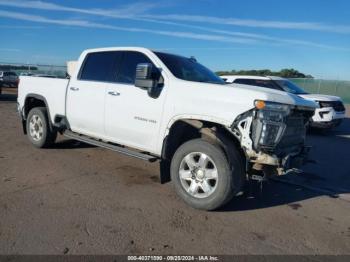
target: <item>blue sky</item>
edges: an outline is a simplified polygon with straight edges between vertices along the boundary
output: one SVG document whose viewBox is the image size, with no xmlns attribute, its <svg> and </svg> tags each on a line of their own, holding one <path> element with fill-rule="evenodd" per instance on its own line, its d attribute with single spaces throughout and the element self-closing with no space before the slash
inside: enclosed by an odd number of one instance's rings
<svg viewBox="0 0 350 262">
<path fill-rule="evenodd" d="M 67 60 L 76 60 L 81 51 L 87 48 L 114 46 L 141 46 L 189 56 L 193 55 L 201 62 L 213 70 L 252 69 L 266 69 L 279 70 L 283 68 L 295 68 L 305 73 L 326 79 L 339 79 L 350 80 L 350 1 L 346 0 L 323 1 L 319 0 L 287 1 L 268 0 L 264 1 L 194 0 L 155 0 L 149 1 L 87 0 L 83 1 L 71 0 L 48 0 L 42 1 L 0 0 L 0 62 L 13 62 L 63 64 Z"/>
</svg>

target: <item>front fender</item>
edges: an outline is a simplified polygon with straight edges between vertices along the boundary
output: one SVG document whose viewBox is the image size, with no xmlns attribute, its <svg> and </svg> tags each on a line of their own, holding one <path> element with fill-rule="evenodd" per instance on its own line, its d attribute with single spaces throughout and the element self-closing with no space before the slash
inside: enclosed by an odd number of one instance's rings
<svg viewBox="0 0 350 262">
<path fill-rule="evenodd" d="M 182 115 L 177 115 L 171 118 L 169 121 L 165 130 L 165 134 L 164 132 L 163 137 L 165 137 L 168 135 L 169 131 L 174 123 L 181 120 L 194 120 L 205 121 L 221 125 L 227 127 L 231 127 L 229 126 L 233 123 L 223 119 L 213 116 L 200 115 L 190 114 L 180 114 Z"/>
</svg>

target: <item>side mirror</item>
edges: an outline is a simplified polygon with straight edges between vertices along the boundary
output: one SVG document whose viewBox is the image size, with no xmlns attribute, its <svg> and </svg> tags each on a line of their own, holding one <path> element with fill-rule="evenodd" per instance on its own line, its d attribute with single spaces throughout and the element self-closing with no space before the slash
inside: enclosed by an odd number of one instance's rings
<svg viewBox="0 0 350 262">
<path fill-rule="evenodd" d="M 147 90 L 149 95 L 152 97 L 156 97 L 159 90 L 158 86 L 159 80 L 161 75 L 159 69 L 154 67 L 151 63 L 141 63 L 136 66 L 135 82 L 135 86 Z"/>
</svg>

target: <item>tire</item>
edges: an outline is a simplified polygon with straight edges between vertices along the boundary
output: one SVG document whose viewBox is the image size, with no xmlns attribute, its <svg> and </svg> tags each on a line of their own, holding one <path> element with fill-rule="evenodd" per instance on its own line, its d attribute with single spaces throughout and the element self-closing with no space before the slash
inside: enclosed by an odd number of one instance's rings
<svg viewBox="0 0 350 262">
<path fill-rule="evenodd" d="M 30 141 L 35 147 L 42 148 L 47 148 L 51 146 L 55 142 L 57 135 L 57 131 L 52 131 L 49 124 L 49 120 L 46 108 L 42 107 L 37 107 L 30 110 L 26 123 L 27 133 L 28 137 Z"/>
<path fill-rule="evenodd" d="M 232 197 L 240 192 L 242 185 L 239 181 L 244 177 L 244 171 L 241 159 L 237 150 L 234 150 L 235 154 L 229 158 L 227 158 L 222 148 L 218 145 L 210 143 L 202 139 L 195 139 L 187 142 L 180 146 L 175 153 L 172 159 L 171 166 L 171 177 L 177 194 L 188 204 L 197 209 L 208 210 L 215 210 L 222 206 L 232 199 Z"/>
</svg>

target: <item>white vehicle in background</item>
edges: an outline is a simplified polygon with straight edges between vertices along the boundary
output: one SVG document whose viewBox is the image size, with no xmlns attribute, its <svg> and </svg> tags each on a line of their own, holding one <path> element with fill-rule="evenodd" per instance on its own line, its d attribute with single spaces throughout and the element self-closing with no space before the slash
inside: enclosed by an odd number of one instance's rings
<svg viewBox="0 0 350 262">
<path fill-rule="evenodd" d="M 311 127 L 326 129 L 330 129 L 339 126 L 344 118 L 346 117 L 346 111 L 343 103 L 340 97 L 328 95 L 318 94 L 311 94 L 307 92 L 289 80 L 284 78 L 272 76 L 257 76 L 235 75 L 224 75 L 220 77 L 227 83 L 232 84 L 246 85 L 281 90 L 297 95 L 305 99 L 312 101 L 317 102 L 319 106 L 315 111 L 315 112 L 310 123 Z"/>
<path fill-rule="evenodd" d="M 109 48 L 87 50 L 82 53 L 78 62 L 70 70 L 70 79 L 59 79 L 40 77 L 21 77 L 18 95 L 18 108 L 22 121 L 24 131 L 33 145 L 40 148 L 51 146 L 55 141 L 58 132 L 70 138 L 106 148 L 130 156 L 149 161 L 160 160 L 161 181 L 166 181 L 170 173 L 177 194 L 192 207 L 208 210 L 215 209 L 227 203 L 233 196 L 241 194 L 246 180 L 285 174 L 290 169 L 301 166 L 305 160 L 309 148 L 305 144 L 306 125 L 313 114 L 316 104 L 286 92 L 242 86 L 235 88 L 226 85 L 224 81 L 194 59 L 135 47 Z"/>
</svg>

